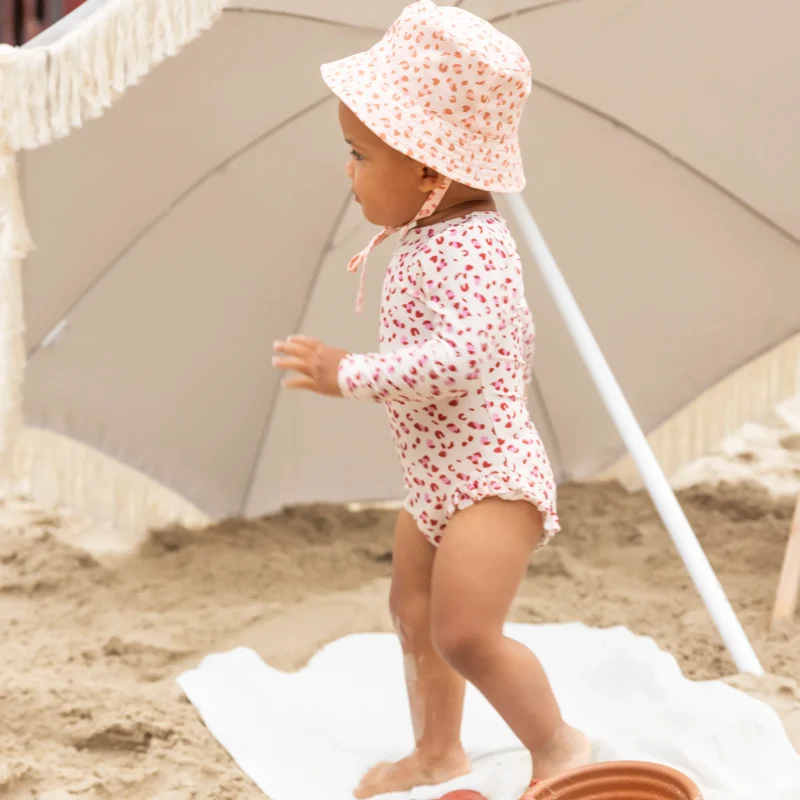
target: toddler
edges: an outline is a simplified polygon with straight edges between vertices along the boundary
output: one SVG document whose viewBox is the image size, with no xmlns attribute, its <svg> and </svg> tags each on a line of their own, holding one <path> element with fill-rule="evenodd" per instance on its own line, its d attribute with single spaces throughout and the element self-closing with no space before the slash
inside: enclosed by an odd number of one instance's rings
<svg viewBox="0 0 800 800">
<path fill-rule="evenodd" d="M 519 191 L 525 185 L 518 138 L 519 121 L 531 87 L 530 64 L 519 46 L 484 21 L 463 10 L 423 0 L 410 4 L 373 49 L 322 67 L 323 78 L 339 100 L 339 121 L 351 154 L 345 169 L 366 218 L 383 229 L 349 265 L 354 272 L 361 266 L 360 308 L 366 259 L 373 246 L 398 231 L 397 247 L 385 277 L 380 314 L 380 353 L 352 354 L 298 334 L 275 344 L 274 366 L 288 372 L 285 387 L 384 404 L 404 474 L 407 499 L 396 524 L 390 606 L 404 655 L 406 681 L 416 748 L 407 758 L 369 770 L 354 793 L 360 798 L 442 783 L 469 772 L 470 764 L 460 739 L 466 679 L 478 688 L 531 753 L 534 782 L 589 762 L 591 745 L 585 735 L 566 724 L 538 658 L 521 644 L 504 636 L 504 622 L 533 552 L 557 532 L 556 489 L 545 451 L 527 410 L 525 387 L 530 378 L 535 329 L 524 292 L 520 257 L 490 193 Z"/>
</svg>

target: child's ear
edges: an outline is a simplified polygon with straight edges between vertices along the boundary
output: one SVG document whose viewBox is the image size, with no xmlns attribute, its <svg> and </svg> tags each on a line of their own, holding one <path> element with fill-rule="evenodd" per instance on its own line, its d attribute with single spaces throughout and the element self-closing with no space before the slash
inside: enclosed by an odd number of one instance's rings
<svg viewBox="0 0 800 800">
<path fill-rule="evenodd" d="M 421 188 L 424 192 L 428 193 L 439 187 L 441 184 L 443 179 L 442 175 L 435 170 L 427 166 L 423 166 L 421 180 Z"/>
</svg>

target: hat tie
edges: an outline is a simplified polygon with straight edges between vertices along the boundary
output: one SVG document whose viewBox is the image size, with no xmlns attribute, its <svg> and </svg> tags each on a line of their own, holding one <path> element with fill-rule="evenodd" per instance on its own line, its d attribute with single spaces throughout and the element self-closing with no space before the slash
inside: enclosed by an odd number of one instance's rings
<svg viewBox="0 0 800 800">
<path fill-rule="evenodd" d="M 373 249 L 387 238 L 399 230 L 401 237 L 420 220 L 430 216 L 439 206 L 450 184 L 450 179 L 444 178 L 443 183 L 431 191 L 417 214 L 411 221 L 402 227 L 386 226 L 374 236 L 364 249 L 353 257 L 348 264 L 348 269 L 352 274 L 362 268 L 356 301 L 356 312 L 360 313 L 363 307 L 366 275 L 366 262 Z"/>
</svg>

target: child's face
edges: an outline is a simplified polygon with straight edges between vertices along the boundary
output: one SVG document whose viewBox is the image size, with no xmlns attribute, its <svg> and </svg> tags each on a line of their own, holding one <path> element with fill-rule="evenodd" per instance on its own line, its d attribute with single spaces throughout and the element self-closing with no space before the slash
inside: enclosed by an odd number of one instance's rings
<svg viewBox="0 0 800 800">
<path fill-rule="evenodd" d="M 339 103 L 339 119 L 345 140 L 352 149 L 344 170 L 352 182 L 352 190 L 367 220 L 375 225 L 399 227 L 411 221 L 419 211 L 428 193 L 435 189 L 441 179 L 437 173 L 392 148 L 365 126 L 345 104 Z"/>
</svg>

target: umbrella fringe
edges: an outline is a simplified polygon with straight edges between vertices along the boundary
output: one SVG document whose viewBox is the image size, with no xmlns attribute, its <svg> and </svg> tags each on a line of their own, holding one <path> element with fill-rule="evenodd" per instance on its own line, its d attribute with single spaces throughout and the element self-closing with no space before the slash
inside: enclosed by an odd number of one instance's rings
<svg viewBox="0 0 800 800">
<path fill-rule="evenodd" d="M 705 454 L 746 423 L 756 421 L 772 412 L 776 406 L 800 393 L 800 333 L 783 342 L 724 378 L 671 417 L 648 436 L 648 441 L 667 476 L 673 476 L 683 467 Z M 600 480 L 616 479 L 631 491 L 642 489 L 643 482 L 631 458 L 625 456 L 595 477 Z"/>
<path fill-rule="evenodd" d="M 138 83 L 149 72 L 211 26 L 230 2 L 221 0 L 111 0 L 85 21 L 50 46 L 17 48 L 0 45 L 0 493 L 11 486 L 11 463 L 16 439 L 22 428 L 22 394 L 25 363 L 24 322 L 22 300 L 21 263 L 33 247 L 26 223 L 17 174 L 16 151 L 44 146 L 69 134 L 71 130 L 102 115 L 126 89 Z"/>
<path fill-rule="evenodd" d="M 230 0 L 112 0 L 79 25 L 48 47 L 0 48 L 0 125 L 7 144 L 12 150 L 31 149 L 45 145 L 65 136 L 89 120 L 99 117 L 130 87 L 135 85 L 165 59 L 176 55 L 180 49 L 213 25 Z"/>
<path fill-rule="evenodd" d="M 142 473 L 82 443 L 52 431 L 25 427 L 16 439 L 12 463 L 13 482 L 8 485 L 7 493 L 25 495 L 46 508 L 68 508 L 118 532 L 123 532 L 127 541 L 138 541 L 148 531 L 178 525 L 188 528 L 201 528 L 210 523 L 210 518 L 185 498 Z"/>
<path fill-rule="evenodd" d="M 0 489 L 8 478 L 11 452 L 15 438 L 22 425 L 22 388 L 25 365 L 24 323 L 21 272 L 21 262 L 33 246 L 26 222 L 19 191 L 16 157 L 0 138 Z"/>
</svg>

